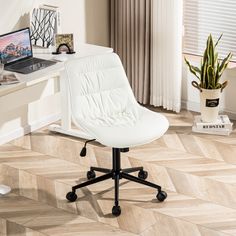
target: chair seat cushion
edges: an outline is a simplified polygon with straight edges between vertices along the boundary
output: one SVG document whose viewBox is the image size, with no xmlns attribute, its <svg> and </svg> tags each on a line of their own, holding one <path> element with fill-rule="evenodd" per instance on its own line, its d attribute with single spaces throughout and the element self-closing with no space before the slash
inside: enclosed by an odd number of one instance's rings
<svg viewBox="0 0 236 236">
<path fill-rule="evenodd" d="M 70 95 L 72 117 L 75 124 L 103 145 L 116 148 L 132 147 L 148 143 L 162 136 L 167 130 L 169 125 L 167 120 L 163 115 L 149 110 L 138 104 L 134 96 L 123 67 L 118 55 L 114 53 L 108 53 L 108 54 L 92 56 L 68 61 L 65 66 L 65 79 L 68 79 L 68 92 Z"/>
<path fill-rule="evenodd" d="M 164 116 L 159 113 L 154 112 L 147 109 L 137 104 L 135 108 L 131 108 L 132 112 L 125 112 L 121 114 L 114 115 L 111 117 L 107 117 L 104 120 L 100 118 L 96 120 L 91 120 L 77 121 L 83 129 L 97 140 L 97 141 L 106 146 L 117 148 L 132 147 L 145 144 L 155 140 L 162 136 L 167 130 L 169 126 L 168 120 Z"/>
</svg>

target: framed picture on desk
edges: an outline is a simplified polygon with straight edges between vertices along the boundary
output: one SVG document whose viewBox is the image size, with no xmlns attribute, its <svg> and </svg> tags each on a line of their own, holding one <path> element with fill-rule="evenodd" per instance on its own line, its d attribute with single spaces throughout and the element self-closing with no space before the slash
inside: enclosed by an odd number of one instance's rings
<svg viewBox="0 0 236 236">
<path fill-rule="evenodd" d="M 59 46 L 60 45 L 65 44 L 69 47 L 71 51 L 74 51 L 74 45 L 73 34 L 56 34 L 55 37 L 55 45 L 57 49 Z M 60 51 L 64 52 L 68 51 L 67 47 L 63 47 L 63 45 L 60 50 Z"/>
</svg>

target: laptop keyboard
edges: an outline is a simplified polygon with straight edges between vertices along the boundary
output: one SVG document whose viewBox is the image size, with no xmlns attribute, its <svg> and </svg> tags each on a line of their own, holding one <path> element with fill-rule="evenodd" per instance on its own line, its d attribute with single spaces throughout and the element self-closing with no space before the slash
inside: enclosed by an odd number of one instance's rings
<svg viewBox="0 0 236 236">
<path fill-rule="evenodd" d="M 11 68 L 14 69 L 19 69 L 27 67 L 34 65 L 38 63 L 41 63 L 45 61 L 45 60 L 37 58 L 30 58 L 30 59 L 17 63 L 13 65 L 11 65 Z"/>
<path fill-rule="evenodd" d="M 28 74 L 33 72 L 36 71 L 40 70 L 52 65 L 56 64 L 56 62 L 48 60 L 46 60 L 38 58 L 29 58 L 29 59 L 9 65 L 5 66 L 5 70 L 10 71 L 16 72 L 24 74 Z"/>
</svg>

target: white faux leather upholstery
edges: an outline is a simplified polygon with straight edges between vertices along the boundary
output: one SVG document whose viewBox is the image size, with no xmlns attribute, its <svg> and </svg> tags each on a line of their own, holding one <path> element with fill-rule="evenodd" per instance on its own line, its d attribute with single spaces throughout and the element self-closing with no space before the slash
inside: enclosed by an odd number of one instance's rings
<svg viewBox="0 0 236 236">
<path fill-rule="evenodd" d="M 148 143 L 162 136 L 167 130 L 169 126 L 167 119 L 163 115 L 149 110 L 141 106 L 136 102 L 121 62 L 118 56 L 114 52 L 109 54 L 86 57 L 68 61 L 65 66 L 67 79 L 69 84 L 69 88 L 73 121 L 77 126 L 85 131 L 102 144 L 111 147 L 117 148 L 132 147 Z"/>
</svg>

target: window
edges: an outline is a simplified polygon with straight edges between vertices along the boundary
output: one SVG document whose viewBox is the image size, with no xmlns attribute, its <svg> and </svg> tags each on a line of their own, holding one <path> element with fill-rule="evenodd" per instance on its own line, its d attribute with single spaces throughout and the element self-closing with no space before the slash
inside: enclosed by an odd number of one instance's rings
<svg viewBox="0 0 236 236">
<path fill-rule="evenodd" d="M 184 0 L 184 26 L 185 32 L 184 41 L 183 52 L 196 55 L 202 55 L 206 45 L 206 41 L 209 34 L 211 33 L 215 41 L 223 32 L 223 36 L 218 46 L 217 46 L 220 58 L 225 57 L 229 52 L 233 52 L 233 61 L 236 61 L 236 0 Z"/>
</svg>

